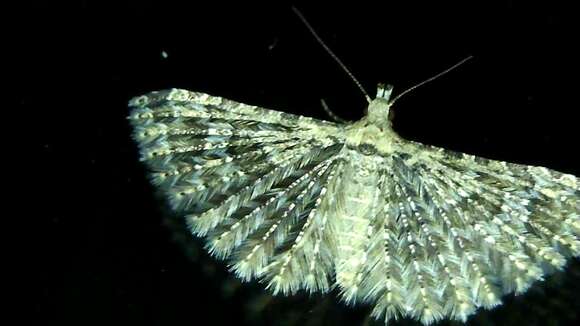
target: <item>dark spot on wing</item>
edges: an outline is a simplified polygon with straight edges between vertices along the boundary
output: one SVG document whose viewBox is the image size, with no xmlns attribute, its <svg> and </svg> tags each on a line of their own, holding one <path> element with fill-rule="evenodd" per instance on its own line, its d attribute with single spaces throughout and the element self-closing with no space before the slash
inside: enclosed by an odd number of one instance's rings
<svg viewBox="0 0 580 326">
<path fill-rule="evenodd" d="M 357 150 L 364 155 L 371 156 L 369 155 L 374 155 L 377 153 L 377 149 L 374 145 L 366 143 L 363 143 L 358 146 Z"/>
</svg>

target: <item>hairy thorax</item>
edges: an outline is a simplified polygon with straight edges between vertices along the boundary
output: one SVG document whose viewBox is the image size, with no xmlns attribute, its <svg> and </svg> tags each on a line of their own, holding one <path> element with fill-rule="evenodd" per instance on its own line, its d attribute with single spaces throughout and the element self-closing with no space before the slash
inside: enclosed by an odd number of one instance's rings
<svg viewBox="0 0 580 326">
<path fill-rule="evenodd" d="M 377 154 L 387 155 L 401 148 L 401 146 L 405 141 L 392 129 L 392 125 L 389 114 L 390 106 L 386 100 L 380 98 L 372 101 L 369 106 L 367 115 L 360 120 L 347 127 L 346 136 L 346 146 L 353 149 L 360 149 L 362 153 Z"/>
</svg>

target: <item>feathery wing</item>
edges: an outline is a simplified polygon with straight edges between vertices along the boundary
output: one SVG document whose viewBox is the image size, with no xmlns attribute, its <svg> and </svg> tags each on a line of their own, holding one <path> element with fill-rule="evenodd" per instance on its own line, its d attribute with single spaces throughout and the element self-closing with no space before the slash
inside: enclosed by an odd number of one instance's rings
<svg viewBox="0 0 580 326">
<path fill-rule="evenodd" d="M 376 303 L 373 316 L 386 320 L 403 316 L 416 318 L 427 324 L 445 317 L 464 321 L 479 306 L 489 308 L 499 304 L 502 293 L 523 293 L 532 282 L 542 278 L 543 274 L 563 267 L 567 257 L 580 255 L 580 181 L 577 177 L 540 167 L 522 165 L 490 160 L 420 144 L 408 142 L 409 153 L 393 153 L 381 174 L 379 204 L 382 209 L 372 220 L 365 251 L 366 262 L 355 271 L 357 282 L 342 286 L 343 297 L 348 301 L 357 299 Z"/>
<path fill-rule="evenodd" d="M 329 230 L 324 228 L 328 218 L 319 213 L 326 211 L 328 188 L 341 164 L 339 152 L 344 143 L 343 128 L 333 123 L 247 105 L 201 93 L 172 89 L 148 94 L 131 100 L 130 105 L 133 109 L 129 118 L 134 126 L 134 137 L 140 145 L 142 158 L 151 170 L 153 182 L 167 195 L 174 209 L 185 215 L 193 233 L 206 237 L 208 251 L 217 257 L 230 259 L 232 268 L 242 279 L 265 278 L 274 292 L 293 292 L 303 287 L 311 291 L 328 289 L 332 275 L 332 248 L 328 247 Z"/>
</svg>

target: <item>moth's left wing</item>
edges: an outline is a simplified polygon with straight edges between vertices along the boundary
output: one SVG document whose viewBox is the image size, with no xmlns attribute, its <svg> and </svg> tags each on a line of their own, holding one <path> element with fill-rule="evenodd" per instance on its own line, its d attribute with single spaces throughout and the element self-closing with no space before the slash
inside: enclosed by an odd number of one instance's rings
<svg viewBox="0 0 580 326">
<path fill-rule="evenodd" d="M 266 279 L 274 292 L 292 292 L 304 287 L 311 291 L 328 289 L 332 272 L 332 249 L 326 247 L 330 233 L 324 228 L 328 217 L 323 214 L 329 193 L 327 189 L 341 165 L 339 152 L 344 143 L 343 127 L 333 123 L 247 105 L 201 93 L 174 89 L 151 93 L 134 99 L 129 103 L 133 109 L 129 118 L 134 127 L 134 138 L 139 144 L 142 158 L 151 171 L 153 181 L 166 194 L 175 210 L 185 215 L 193 233 L 206 238 L 209 252 L 221 258 L 229 258 L 233 269 L 241 278 L 248 280 L 257 277 Z"/>
</svg>

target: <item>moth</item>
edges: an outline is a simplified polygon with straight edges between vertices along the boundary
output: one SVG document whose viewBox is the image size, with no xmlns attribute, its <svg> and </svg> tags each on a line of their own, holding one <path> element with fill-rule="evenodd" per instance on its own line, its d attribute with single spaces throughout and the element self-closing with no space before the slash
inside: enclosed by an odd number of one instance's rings
<svg viewBox="0 0 580 326">
<path fill-rule="evenodd" d="M 390 117 L 392 87 L 379 86 L 376 98 L 370 101 L 366 116 L 357 122 L 340 124 L 266 109 L 196 92 L 177 89 L 154 92 L 132 99 L 130 118 L 143 160 L 151 171 L 152 182 L 165 193 L 173 209 L 184 216 L 193 234 L 206 239 L 206 248 L 215 257 L 228 260 L 230 268 L 243 281 L 260 280 L 275 294 L 289 295 L 298 291 L 326 292 L 337 286 L 343 300 L 348 304 L 365 303 L 373 306 L 372 315 L 385 321 L 402 317 L 418 319 L 425 325 L 444 318 L 464 321 L 480 307 L 491 308 L 499 304 L 503 294 L 525 292 L 531 284 L 553 270 L 562 269 L 568 257 L 580 255 L 580 182 L 576 176 L 541 167 L 515 164 L 478 157 L 403 139 L 393 129 Z"/>
</svg>

